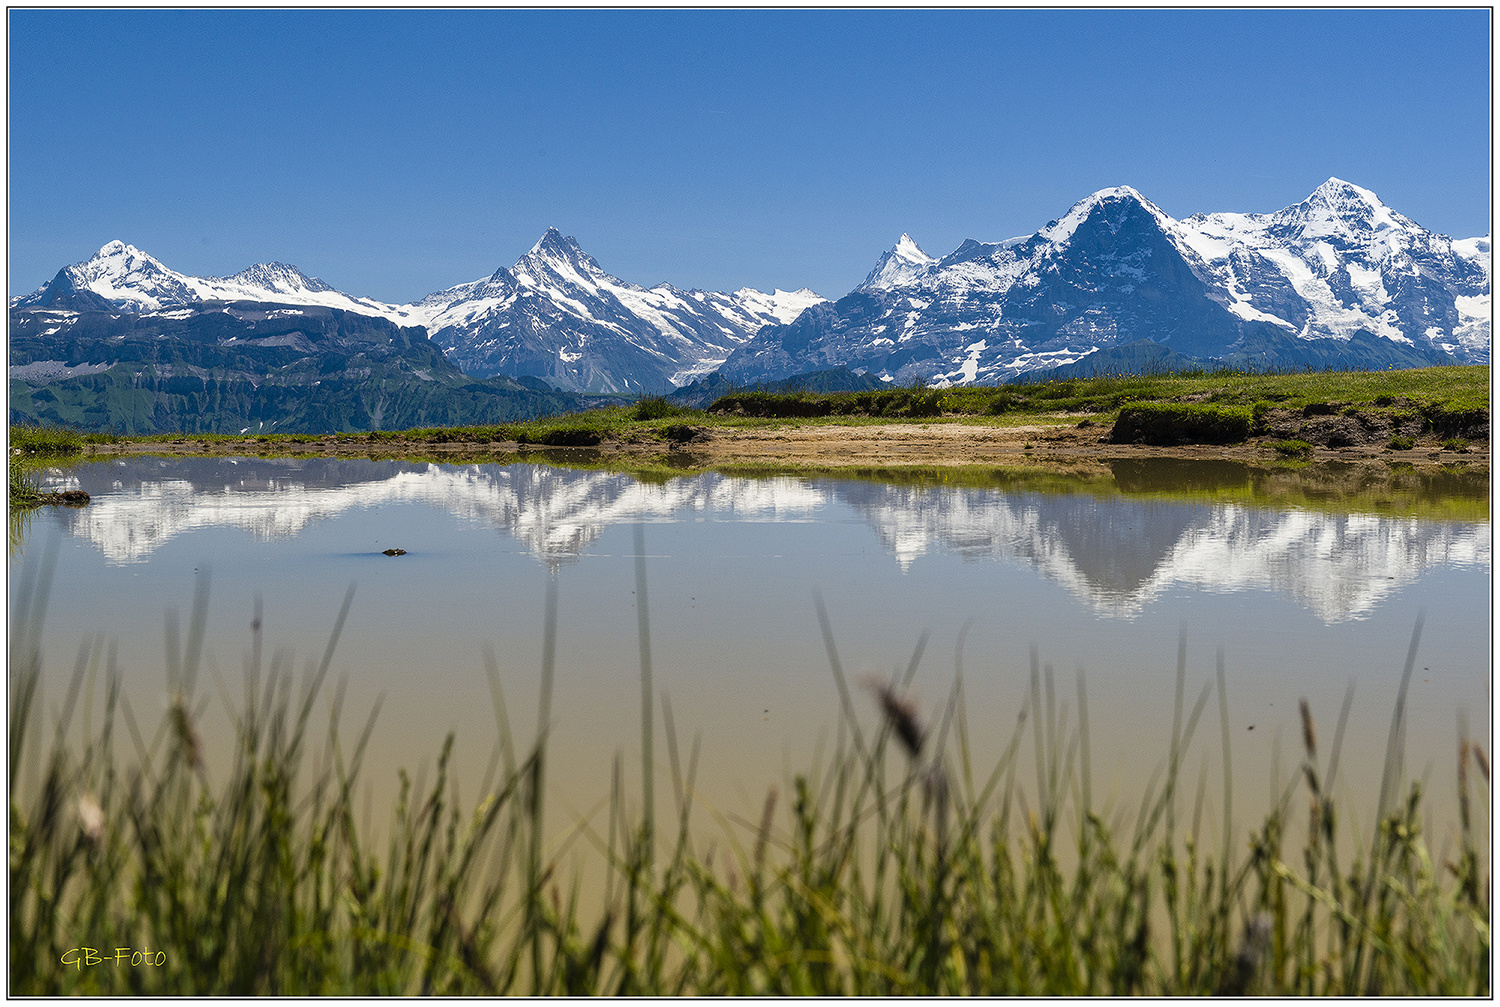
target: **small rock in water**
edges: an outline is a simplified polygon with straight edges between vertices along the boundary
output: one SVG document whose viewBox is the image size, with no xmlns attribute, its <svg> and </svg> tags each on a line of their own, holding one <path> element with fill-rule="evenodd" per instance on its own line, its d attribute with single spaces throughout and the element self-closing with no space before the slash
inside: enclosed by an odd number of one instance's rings
<svg viewBox="0 0 1500 1007">
<path fill-rule="evenodd" d="M 406 550 L 397 548 L 389 548 L 383 551 L 383 555 L 390 556 L 400 556 L 406 554 Z"/>
</svg>

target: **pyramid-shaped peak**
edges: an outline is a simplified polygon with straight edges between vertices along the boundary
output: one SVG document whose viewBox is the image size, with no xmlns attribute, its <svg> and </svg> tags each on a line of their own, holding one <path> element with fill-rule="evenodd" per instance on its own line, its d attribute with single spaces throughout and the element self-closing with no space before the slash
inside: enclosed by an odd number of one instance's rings
<svg viewBox="0 0 1500 1007">
<path fill-rule="evenodd" d="M 172 273 L 159 260 L 130 244 L 117 240 L 112 240 L 101 247 L 92 257 L 73 266 L 90 280 L 105 277 L 119 277 L 127 275 L 154 274 L 167 274 Z"/>
<path fill-rule="evenodd" d="M 528 254 L 535 255 L 570 255 L 582 252 L 575 237 L 565 236 L 555 227 L 549 227 Z"/>
<path fill-rule="evenodd" d="M 1330 177 L 1310 194 L 1305 203 L 1335 208 L 1363 206 L 1373 208 L 1384 208 L 1385 205 L 1374 192 L 1357 185 L 1335 177 Z"/>
<path fill-rule="evenodd" d="M 920 262 L 932 262 L 937 261 L 922 250 L 908 233 L 903 232 L 892 251 L 895 256 L 904 260 Z"/>
<path fill-rule="evenodd" d="M 1079 226 L 1093 214 L 1096 209 L 1132 204 L 1144 210 L 1163 227 L 1171 226 L 1171 218 L 1137 190 L 1127 184 L 1098 190 L 1074 204 L 1062 218 L 1044 227 L 1037 233 L 1051 242 L 1060 243 L 1069 240 Z"/>
<path fill-rule="evenodd" d="M 1359 186 L 1336 177 L 1331 177 L 1315 189 L 1313 194 L 1326 196 L 1337 195 L 1347 196 L 1351 195 L 1365 198 L 1379 202 L 1378 197 L 1372 192 Z"/>
<path fill-rule="evenodd" d="M 909 234 L 903 233 L 895 246 L 880 256 L 871 272 L 856 290 L 888 289 L 906 284 L 916 279 L 926 272 L 929 267 L 938 261 L 921 250 Z"/>
<path fill-rule="evenodd" d="M 1393 229 L 1408 229 L 1417 225 L 1384 204 L 1374 192 L 1336 177 L 1330 177 L 1300 203 L 1284 209 L 1273 216 L 1282 226 L 1297 229 L 1306 238 L 1338 234 L 1349 235 Z"/>
<path fill-rule="evenodd" d="M 547 276 L 568 278 L 576 283 L 578 275 L 596 280 L 607 275 L 593 258 L 583 251 L 574 236 L 564 236 L 556 227 L 549 227 L 528 253 L 519 258 L 510 270 L 515 279 L 530 277 L 534 280 Z"/>
</svg>

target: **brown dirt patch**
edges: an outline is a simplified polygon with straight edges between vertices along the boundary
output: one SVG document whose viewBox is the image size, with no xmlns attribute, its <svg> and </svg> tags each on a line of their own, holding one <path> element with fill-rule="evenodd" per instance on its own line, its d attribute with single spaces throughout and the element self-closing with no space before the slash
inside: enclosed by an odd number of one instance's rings
<svg viewBox="0 0 1500 1007">
<path fill-rule="evenodd" d="M 662 438 L 642 430 L 587 450 L 591 460 L 605 463 L 614 458 L 627 465 L 671 456 L 675 463 L 700 465 L 757 464 L 828 467 L 1074 464 L 1116 458 L 1152 458 L 1266 460 L 1278 457 L 1271 443 L 1296 434 L 1277 432 L 1236 445 L 1184 445 L 1172 447 L 1110 444 L 1108 425 L 1050 425 L 1006 426 L 905 422 L 874 425 L 822 425 L 678 427 Z M 460 460 L 501 459 L 552 454 L 513 442 L 465 443 L 389 439 L 373 440 L 362 434 L 341 434 L 294 442 L 264 443 L 256 439 L 204 440 L 188 437 L 164 441 L 132 441 L 86 445 L 87 456 L 141 455 L 301 455 L 378 458 L 422 457 Z M 1489 466 L 1489 442 L 1473 441 L 1464 453 L 1442 448 L 1439 437 L 1419 436 L 1413 449 L 1395 452 L 1384 447 L 1393 431 L 1366 428 L 1350 417 L 1332 416 L 1314 443 L 1312 460 L 1387 460 L 1427 466 L 1465 462 L 1472 468 Z M 1311 432 L 1304 422 L 1297 432 Z"/>
</svg>

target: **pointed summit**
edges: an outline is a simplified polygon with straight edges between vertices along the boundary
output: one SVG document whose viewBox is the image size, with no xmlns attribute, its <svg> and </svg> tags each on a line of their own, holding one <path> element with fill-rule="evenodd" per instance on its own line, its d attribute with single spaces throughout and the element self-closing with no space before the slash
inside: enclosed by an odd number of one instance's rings
<svg viewBox="0 0 1500 1007">
<path fill-rule="evenodd" d="M 527 254 L 534 257 L 574 259 L 584 254 L 573 236 L 564 236 L 556 227 L 549 227 Z"/>
<path fill-rule="evenodd" d="M 939 260 L 925 253 L 907 233 L 903 233 L 895 246 L 881 256 L 862 284 L 856 289 L 863 290 L 887 289 L 906 284 L 918 278 Z"/>
<path fill-rule="evenodd" d="M 513 277 L 524 285 L 580 284 L 591 289 L 608 276 L 593 258 L 583 251 L 574 237 L 564 235 L 554 227 L 549 227 L 529 252 L 518 260 L 510 271 Z"/>
<path fill-rule="evenodd" d="M 170 269 L 150 255 L 122 241 L 112 240 L 104 245 L 91 258 L 67 268 L 74 288 L 80 290 L 87 289 L 121 310 L 131 311 L 155 310 L 162 307 L 192 302 L 198 298 L 183 276 Z"/>
<path fill-rule="evenodd" d="M 908 233 L 903 232 L 893 252 L 896 256 L 913 261 L 922 261 L 929 262 L 934 260 L 924 252 L 920 248 Z"/>
<path fill-rule="evenodd" d="M 1324 199 L 1355 198 L 1368 202 L 1380 203 L 1378 197 L 1372 192 L 1359 186 L 1332 176 L 1314 190 L 1309 198 L 1315 197 Z"/>
<path fill-rule="evenodd" d="M 1055 243 L 1066 242 L 1082 223 L 1101 207 L 1107 212 L 1113 210 L 1118 214 L 1119 208 L 1133 206 L 1141 208 L 1165 229 L 1170 226 L 1171 218 L 1137 190 L 1127 184 L 1098 190 L 1073 205 L 1063 217 L 1041 228 L 1039 235 Z"/>
<path fill-rule="evenodd" d="M 556 227 L 549 227 L 531 249 L 516 262 L 515 268 L 520 269 L 524 268 L 529 264 L 539 267 L 560 263 L 573 265 L 588 264 L 597 269 L 597 265 L 591 257 L 582 250 L 574 236 L 564 236 Z"/>
<path fill-rule="evenodd" d="M 1375 193 L 1352 183 L 1333 177 L 1320 185 L 1299 205 L 1326 209 L 1335 214 L 1363 216 L 1371 215 L 1372 211 L 1385 210 L 1385 206 Z"/>
<path fill-rule="evenodd" d="M 1418 225 L 1387 207 L 1374 192 L 1336 177 L 1330 177 L 1300 203 L 1285 208 L 1272 215 L 1277 233 L 1289 237 L 1294 235 L 1305 239 L 1324 238 L 1340 238 L 1346 240 L 1367 240 L 1372 232 L 1413 229 Z"/>
</svg>

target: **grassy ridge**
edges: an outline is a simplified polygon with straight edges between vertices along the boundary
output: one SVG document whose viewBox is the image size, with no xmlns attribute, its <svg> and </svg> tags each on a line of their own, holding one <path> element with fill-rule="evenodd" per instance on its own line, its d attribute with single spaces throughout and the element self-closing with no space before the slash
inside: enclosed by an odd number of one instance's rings
<svg viewBox="0 0 1500 1007">
<path fill-rule="evenodd" d="M 1286 409 L 1323 404 L 1425 410 L 1436 416 L 1489 408 L 1488 367 L 1466 366 L 1380 371 L 1338 371 L 1279 374 L 1220 371 L 1161 375 L 1109 376 L 939 390 L 896 389 L 864 393 L 769 393 L 748 391 L 721 398 L 709 411 L 743 410 L 747 415 L 878 415 L 881 408 L 898 414 L 902 408 L 923 410 L 922 415 L 996 416 L 1011 413 L 1113 413 L 1130 404 L 1194 402 L 1250 407 L 1262 402 Z"/>
<path fill-rule="evenodd" d="M 787 423 L 948 422 L 1008 424 L 1082 415 L 1100 423 L 1111 422 L 1122 408 L 1151 404 L 1204 404 L 1237 412 L 1244 407 L 1257 419 L 1268 409 L 1330 412 L 1351 409 L 1440 432 L 1488 424 L 1489 370 L 1481 365 L 1372 372 L 1245 373 L 1230 371 L 1164 375 L 1084 378 L 997 386 L 830 393 L 737 391 L 721 397 L 706 410 L 683 407 L 659 397 L 646 397 L 638 402 L 527 421 L 478 426 L 432 427 L 326 435 L 344 441 L 489 444 L 509 441 L 524 445 L 578 447 L 631 438 L 670 442 L 685 440 L 693 426 L 743 426 Z M 287 451 L 318 439 L 307 432 L 253 436 L 192 434 L 193 439 L 214 443 L 237 442 Z M 143 442 L 182 440 L 184 433 L 132 437 Z"/>
<path fill-rule="evenodd" d="M 684 758 L 664 696 L 661 737 L 655 731 L 644 560 L 639 557 L 643 759 L 654 768 L 664 740 L 676 815 L 669 823 L 653 819 L 649 771 L 639 800 L 628 794 L 617 762 L 607 815 L 579 836 L 605 864 L 604 909 L 586 914 L 576 884 L 560 875 L 541 834 L 557 598 L 548 596 L 539 724 L 530 741 L 512 729 L 495 660 L 488 660 L 498 737 L 478 804 L 459 806 L 445 744 L 430 788 L 403 777 L 384 852 L 355 821 L 351 801 L 375 715 L 352 737 L 341 733 L 338 696 L 321 744 L 312 714 L 354 592 L 346 597 L 320 665 L 302 690 L 293 691 L 288 658 L 264 660 L 258 611 L 241 700 L 219 693 L 237 728 L 234 763 L 210 778 L 196 724 L 206 700 L 197 691 L 208 590 L 201 581 L 185 640 L 169 619 L 167 682 L 172 704 L 154 733 L 143 732 L 121 691 L 112 649 L 86 643 L 51 723 L 41 723 L 39 630 L 47 587 L 33 567 L 17 594 L 10 659 L 10 990 L 12 994 L 1055 994 L 1489 994 L 1489 883 L 1478 819 L 1487 821 L 1487 755 L 1462 737 L 1458 765 L 1461 850 L 1455 863 L 1433 865 L 1421 831 L 1421 789 L 1401 777 L 1404 702 L 1398 699 L 1373 831 L 1350 861 L 1333 792 L 1347 703 L 1326 753 L 1304 703 L 1304 762 L 1270 815 L 1250 833 L 1232 838 L 1228 706 L 1223 669 L 1191 702 L 1181 646 L 1165 775 L 1148 787 L 1133 824 L 1108 825 L 1091 792 L 1087 719 L 1086 682 L 1077 680 L 1077 724 L 1057 708 L 1053 677 L 1032 652 L 1030 692 L 997 765 L 977 768 L 970 760 L 960 647 L 949 705 L 937 723 L 922 723 L 904 695 L 923 657 L 925 635 L 900 677 L 866 683 L 884 717 L 875 731 L 862 727 L 826 614 L 817 606 L 843 717 L 832 763 L 800 773 L 785 796 L 772 787 L 754 821 L 719 821 L 728 845 L 706 847 L 694 793 L 698 745 Z M 1177 820 L 1179 773 L 1195 736 L 1217 722 L 1224 758 L 1222 847 L 1206 847 L 1200 813 Z M 150 951 L 151 965 L 87 962 L 79 944 Z M 1017 777 L 1021 748 L 1036 752 L 1035 790 Z M 1302 848 L 1286 848 L 1295 816 L 1309 821 Z M 1420 625 L 1407 655 L 1401 695 L 1415 663 Z M 1476 774 L 1483 814 L 1470 813 Z"/>
</svg>

